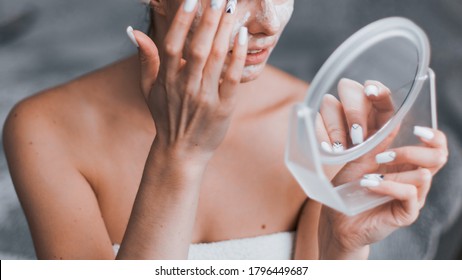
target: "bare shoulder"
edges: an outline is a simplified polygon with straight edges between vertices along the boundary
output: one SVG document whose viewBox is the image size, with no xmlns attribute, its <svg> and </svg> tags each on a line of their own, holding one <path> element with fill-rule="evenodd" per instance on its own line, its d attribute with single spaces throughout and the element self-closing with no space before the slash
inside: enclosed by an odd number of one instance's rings
<svg viewBox="0 0 462 280">
<path fill-rule="evenodd" d="M 123 62 L 105 68 L 63 85 L 41 92 L 18 103 L 11 111 L 5 123 L 3 134 L 4 148 L 13 182 L 27 218 L 38 258 L 54 259 L 59 258 L 84 259 L 113 258 L 111 244 L 94 191 L 86 175 L 85 160 L 92 157 L 100 137 L 104 137 L 99 129 L 105 125 L 121 104 L 128 104 L 130 99 L 125 93 L 124 89 L 130 81 L 118 74 L 125 66 Z"/>
<path fill-rule="evenodd" d="M 125 68 L 130 67 L 131 61 L 126 60 L 111 65 L 54 88 L 38 93 L 20 102 L 14 106 L 6 120 L 4 128 L 5 148 L 9 149 L 22 143 L 17 141 L 23 139 L 29 144 L 35 140 L 40 141 L 52 141 L 57 149 L 57 141 L 69 144 L 83 137 L 92 135 L 104 118 L 110 118 L 109 114 L 114 111 L 114 107 L 123 102 L 125 89 L 129 86 L 130 78 L 123 74 Z"/>
</svg>

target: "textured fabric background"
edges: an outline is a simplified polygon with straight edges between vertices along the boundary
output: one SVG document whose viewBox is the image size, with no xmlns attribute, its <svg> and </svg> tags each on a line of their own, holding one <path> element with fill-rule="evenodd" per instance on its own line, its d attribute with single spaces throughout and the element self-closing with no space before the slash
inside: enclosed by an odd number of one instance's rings
<svg viewBox="0 0 462 280">
<path fill-rule="evenodd" d="M 373 246 L 371 258 L 390 259 L 414 259 L 455 258 L 461 244 L 462 228 L 460 214 L 462 199 L 462 169 L 460 165 L 462 161 L 462 100 L 460 93 L 462 82 L 462 1 L 452 0 L 295 0 L 296 9 L 292 20 L 271 60 L 273 64 L 309 82 L 327 57 L 345 39 L 361 27 L 377 19 L 389 16 L 405 16 L 415 21 L 427 31 L 433 47 L 432 66 L 437 75 L 440 126 L 447 133 L 450 140 L 450 159 L 448 165 L 436 176 L 431 194 L 419 220 L 415 225 L 398 231 L 384 241 Z M 96 0 L 92 1 L 72 0 L 61 1 L 57 0 L 0 0 L 0 121 L 2 125 L 8 112 L 14 104 L 23 98 L 43 89 L 62 83 L 124 57 L 135 51 L 125 35 L 125 26 L 130 25 L 140 28 L 145 25 L 145 9 L 132 0 Z M 13 189 L 2 150 L 0 154 L 0 259 L 34 259 L 35 255 L 25 219 Z M 24 8 L 35 9 L 35 16 L 31 26 L 24 25 L 17 29 L 5 29 L 5 22 Z"/>
</svg>

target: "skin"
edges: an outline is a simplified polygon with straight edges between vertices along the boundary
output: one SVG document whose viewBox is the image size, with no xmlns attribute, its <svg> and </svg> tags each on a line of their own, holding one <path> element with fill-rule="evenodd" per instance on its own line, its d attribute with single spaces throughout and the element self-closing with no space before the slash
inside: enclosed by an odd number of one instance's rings
<svg viewBox="0 0 462 280">
<path fill-rule="evenodd" d="M 181 1 L 150 1 L 157 13 L 154 21 L 155 31 L 151 38 L 136 30 L 135 36 L 140 47 L 138 57 L 131 57 L 64 85 L 36 95 L 18 104 L 9 116 L 4 129 L 4 145 L 12 178 L 29 223 L 38 258 L 51 259 L 169 259 L 186 258 L 190 244 L 256 236 L 283 231 L 297 230 L 295 258 L 366 258 L 369 244 L 383 238 L 394 230 L 412 222 L 423 204 L 430 185 L 431 177 L 445 162 L 435 160 L 432 154 L 447 156 L 444 134 L 436 130 L 434 140 L 424 142 L 425 147 L 405 147 L 397 150 L 397 161 L 384 167 L 372 164 L 374 153 L 331 172 L 331 179 L 338 184 L 377 170 L 387 173 L 386 178 L 375 191 L 397 197 L 396 201 L 356 217 L 346 217 L 307 198 L 284 166 L 283 160 L 290 110 L 293 104 L 303 100 L 307 85 L 280 71 L 265 65 L 243 76 L 246 50 L 260 40 L 273 40 L 280 36 L 284 25 L 274 28 L 276 6 L 293 1 L 239 1 L 238 11 L 249 10 L 251 15 L 245 24 L 249 32 L 248 46 L 233 42 L 235 25 L 244 16 L 239 12 L 233 15 L 210 11 L 205 0 L 200 7 L 205 7 L 201 19 L 197 18 L 196 11 L 187 15 L 181 8 Z M 118 256 L 114 255 L 112 248 L 113 243 L 121 244 Z M 372 152 L 377 153 L 386 149 L 386 143 Z M 229 45 L 233 43 L 233 53 L 223 51 Z M 412 149 L 419 149 L 419 158 L 411 153 Z M 195 23 L 194 32 L 188 31 Z"/>
</svg>

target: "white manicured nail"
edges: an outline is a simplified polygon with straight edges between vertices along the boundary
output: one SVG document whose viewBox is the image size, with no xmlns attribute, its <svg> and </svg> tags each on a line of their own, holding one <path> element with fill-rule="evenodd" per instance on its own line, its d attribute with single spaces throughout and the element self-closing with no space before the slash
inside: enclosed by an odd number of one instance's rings
<svg viewBox="0 0 462 280">
<path fill-rule="evenodd" d="M 380 174 L 367 174 L 362 177 L 365 179 L 370 180 L 383 181 L 384 177 L 384 175 Z"/>
<path fill-rule="evenodd" d="M 360 186 L 365 187 L 378 187 L 380 185 L 380 181 L 375 180 L 363 179 L 361 180 L 360 181 Z"/>
<path fill-rule="evenodd" d="M 365 92 L 367 96 L 372 96 L 370 95 L 378 96 L 379 92 L 379 88 L 375 85 L 369 85 L 365 88 Z"/>
<path fill-rule="evenodd" d="M 394 152 L 386 152 L 376 155 L 376 161 L 378 164 L 387 163 L 394 161 L 396 157 L 396 153 Z"/>
<path fill-rule="evenodd" d="M 198 0 L 185 0 L 184 4 L 183 9 L 186 13 L 188 13 L 192 12 L 195 8 L 197 4 Z"/>
<path fill-rule="evenodd" d="M 139 45 L 134 35 L 133 28 L 130 26 L 128 26 L 126 30 L 128 36 L 134 45 L 139 48 Z"/>
<path fill-rule="evenodd" d="M 361 126 L 357 124 L 353 124 L 351 129 L 350 132 L 351 137 L 353 146 L 354 145 L 357 145 L 362 143 L 364 142 L 363 131 L 362 127 Z"/>
<path fill-rule="evenodd" d="M 223 6 L 224 0 L 211 0 L 211 8 L 214 10 L 218 10 Z"/>
<path fill-rule="evenodd" d="M 342 143 L 338 141 L 336 141 L 335 143 L 334 141 L 333 148 L 333 152 L 336 153 L 342 152 L 344 151 L 344 147 Z"/>
<path fill-rule="evenodd" d="M 140 0 L 140 2 L 146 5 L 148 5 L 150 2 L 150 0 Z"/>
<path fill-rule="evenodd" d="M 333 152 L 332 148 L 330 144 L 326 142 L 322 142 L 321 145 L 322 148 L 327 152 Z"/>
<path fill-rule="evenodd" d="M 227 13 L 232 14 L 236 11 L 237 1 L 238 0 L 227 0 L 227 2 L 226 9 L 225 9 Z"/>
<path fill-rule="evenodd" d="M 238 42 L 241 46 L 243 46 L 247 44 L 248 36 L 248 28 L 246 27 L 241 27 L 239 31 L 239 35 Z"/>
<path fill-rule="evenodd" d="M 433 139 L 435 135 L 434 135 L 433 131 L 432 131 L 428 128 L 419 126 L 415 126 L 414 129 L 414 135 L 421 137 L 425 139 L 429 140 Z"/>
</svg>

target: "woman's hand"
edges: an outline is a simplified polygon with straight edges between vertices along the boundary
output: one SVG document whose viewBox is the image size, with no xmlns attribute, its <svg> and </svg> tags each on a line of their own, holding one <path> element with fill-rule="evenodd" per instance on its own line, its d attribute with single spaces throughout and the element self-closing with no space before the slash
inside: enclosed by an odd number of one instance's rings
<svg viewBox="0 0 462 280">
<path fill-rule="evenodd" d="M 420 127 L 416 127 L 413 132 L 422 142 L 423 146 L 410 146 L 384 151 L 396 136 L 399 129 L 398 127 L 384 142 L 371 152 L 360 158 L 343 166 L 338 167 L 330 175 L 335 186 L 363 178 L 360 182 L 362 186 L 376 193 L 393 197 L 393 201 L 353 217 L 347 216 L 327 207 L 323 206 L 321 213 L 319 229 L 320 258 L 368 258 L 368 245 L 383 239 L 396 229 L 409 225 L 417 219 L 420 209 L 424 206 L 431 184 L 432 176 L 441 169 L 446 162 L 448 154 L 446 137 L 442 132 L 434 129 Z M 328 124 L 330 128 L 318 129 L 318 135 L 324 135 L 322 139 L 334 138 L 344 142 L 348 147 L 354 140 L 355 135 L 348 135 L 344 128 L 346 123 L 352 123 L 348 120 L 349 112 L 355 112 L 358 117 L 354 122 L 363 123 L 368 132 L 364 132 L 365 137 L 379 129 L 388 119 L 391 115 L 393 106 L 390 98 L 384 98 L 382 103 L 372 103 L 360 102 L 362 110 L 351 110 L 351 106 L 328 97 L 324 102 L 324 106 L 318 119 L 318 127 L 323 124 Z M 377 82 L 373 82 L 379 90 L 373 95 L 364 95 L 363 100 L 389 96 L 389 89 Z M 363 92 L 365 88 L 351 83 L 354 81 L 342 81 L 359 88 L 356 92 Z M 377 104 L 384 104 L 384 110 L 377 110 Z"/>
<path fill-rule="evenodd" d="M 369 244 L 382 240 L 395 230 L 412 224 L 418 217 L 420 210 L 424 205 L 431 186 L 432 176 L 446 164 L 448 154 L 446 138 L 444 134 L 437 130 L 426 128 L 417 128 L 415 132 L 421 139 L 425 146 L 421 147 L 410 146 L 394 149 L 377 156 L 375 160 L 382 164 L 378 170 L 383 174 L 370 174 L 365 176 L 359 184 L 375 193 L 392 197 L 394 200 L 371 210 L 352 217 L 347 216 L 327 207 L 323 206 L 320 219 L 319 236 L 320 254 L 321 258 L 367 258 Z M 335 178 L 342 178 L 342 170 Z M 393 159 L 383 162 L 384 158 Z M 395 156 L 389 157 L 390 152 Z M 339 184 L 345 183 L 340 180 Z"/>
<path fill-rule="evenodd" d="M 193 36 L 189 39 L 188 34 L 195 16 L 197 7 L 191 12 L 186 11 L 182 6 L 178 11 L 159 51 L 150 38 L 140 32 L 135 32 L 136 39 L 139 44 L 142 69 L 141 78 L 141 86 L 154 119 L 156 127 L 156 136 L 155 143 L 163 149 L 172 150 L 176 153 L 192 153 L 202 158 L 208 159 L 223 140 L 229 125 L 234 106 L 237 86 L 240 82 L 247 52 L 247 29 L 242 27 L 235 41 L 231 55 L 229 48 L 235 19 L 233 14 L 223 13 L 224 7 L 216 9 L 212 8 L 206 8 L 199 24 L 196 28 Z M 228 65 L 226 72 L 222 73 L 226 61 Z"/>
</svg>

